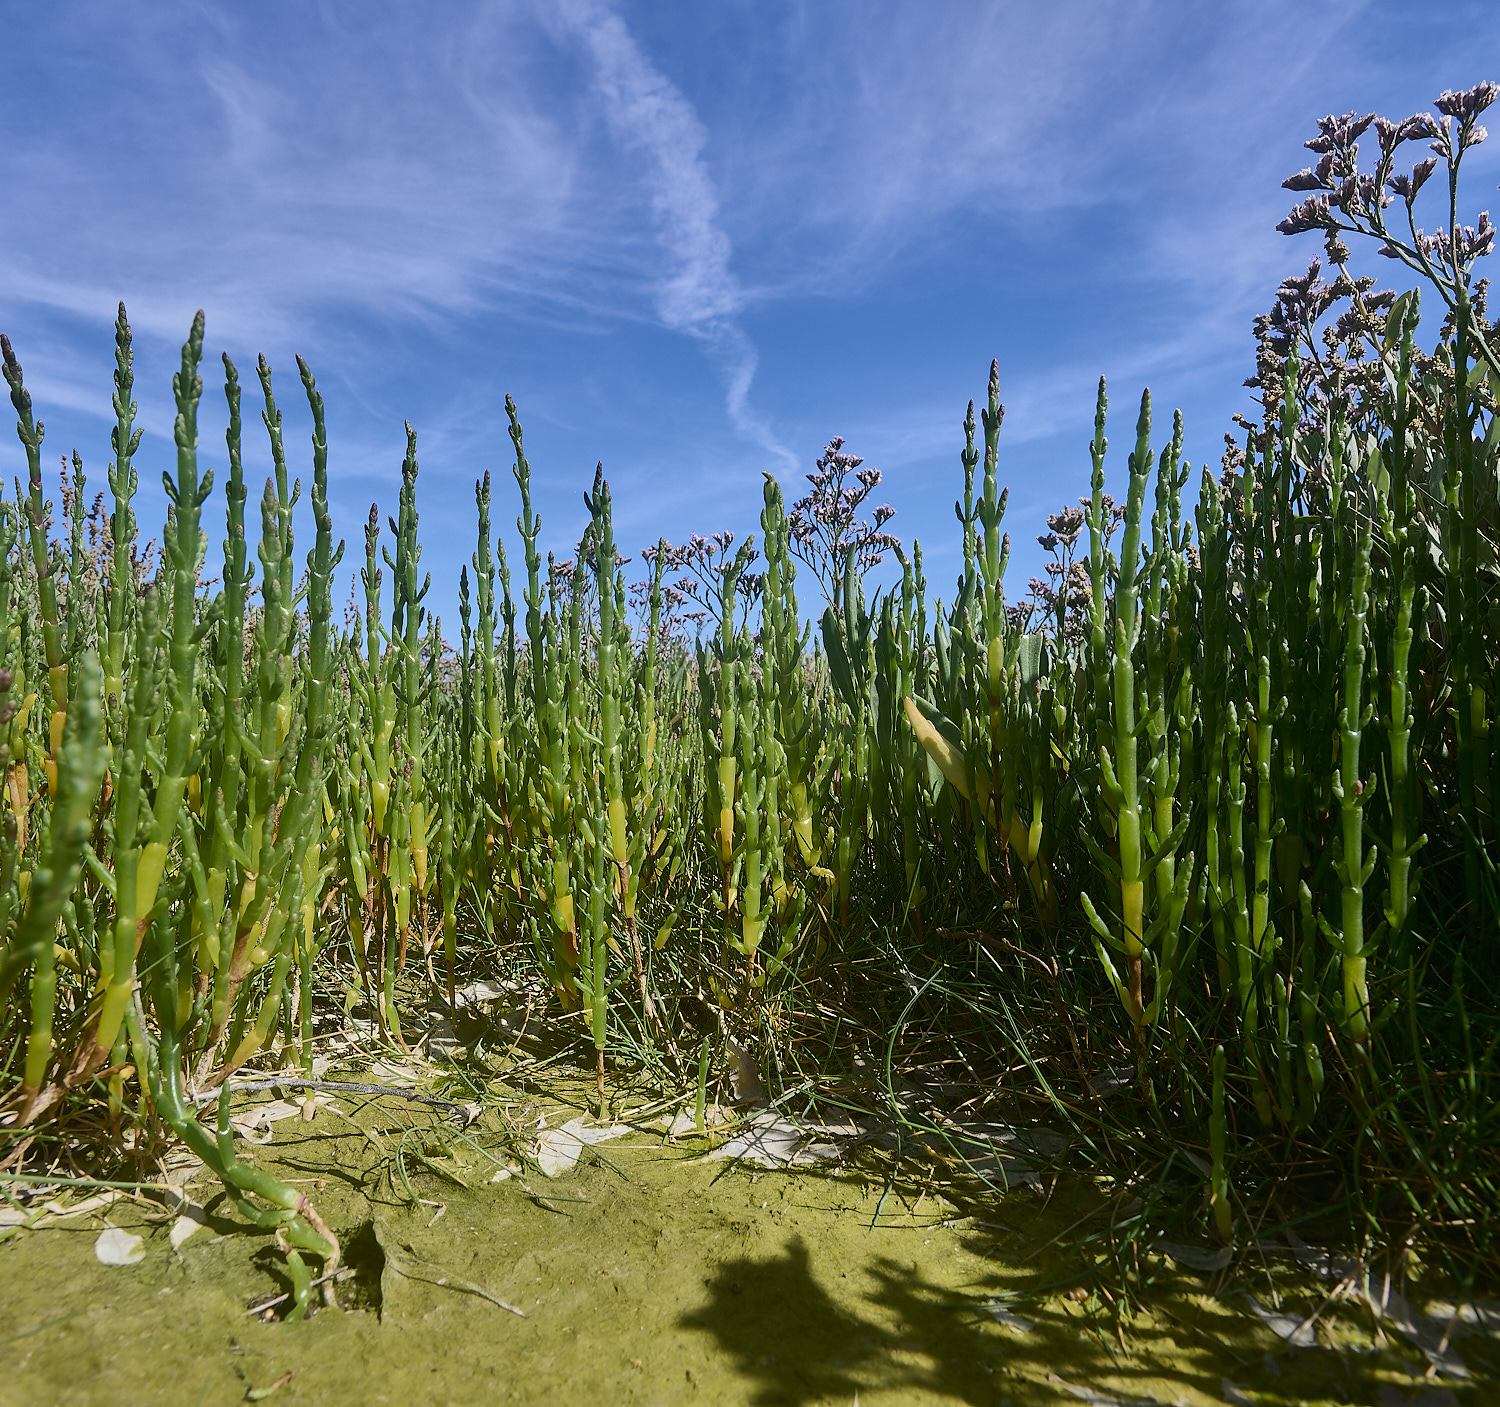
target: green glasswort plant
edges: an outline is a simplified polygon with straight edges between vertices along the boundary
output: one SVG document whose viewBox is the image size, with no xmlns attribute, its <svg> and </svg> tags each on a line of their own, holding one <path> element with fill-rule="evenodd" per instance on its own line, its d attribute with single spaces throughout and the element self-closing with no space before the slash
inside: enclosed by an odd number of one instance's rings
<svg viewBox="0 0 1500 1407">
<path fill-rule="evenodd" d="M 727 533 L 647 548 L 648 579 L 627 588 L 614 501 L 601 469 L 584 495 L 588 526 L 569 560 L 547 559 L 517 407 L 507 400 L 525 582 L 515 596 L 488 475 L 476 485 L 477 546 L 461 577 L 456 654 L 429 613 L 418 531 L 416 431 L 409 427 L 387 550 L 373 508 L 346 631 L 335 631 L 326 411 L 309 369 L 298 363 L 312 429 L 313 544 L 300 573 L 291 529 L 302 486 L 291 473 L 269 365 L 256 365 L 272 472 L 248 527 L 240 379 L 225 357 L 224 541 L 217 585 L 204 583 L 212 474 L 199 465 L 204 323 L 194 320 L 175 379 L 174 463 L 159 559 L 139 540 L 134 348 L 123 307 L 117 320 L 108 504 L 89 510 L 82 455 L 72 457 L 57 523 L 42 478 L 43 428 L 8 340 L 3 361 L 27 473 L 0 510 L 0 1016 L 13 1147 L 97 1098 L 98 1157 L 124 1156 L 125 1128 L 180 1138 L 215 1171 L 244 1215 L 280 1237 L 299 1315 L 341 1248 L 305 1198 L 237 1156 L 228 1123 L 227 1078 L 248 1065 L 310 1064 L 317 993 L 341 986 L 394 1042 L 414 1045 L 426 976 L 407 951 L 443 955 L 442 997 L 457 1009 L 460 976 L 525 966 L 577 1023 L 603 1109 L 611 1060 L 695 1092 L 702 1125 L 713 1050 L 753 1035 L 782 1091 L 814 1045 L 833 1074 L 870 987 L 896 983 L 983 1084 L 1041 1102 L 1080 1131 L 1074 1155 L 1096 1167 L 1170 1141 L 1202 1164 L 1204 1227 L 1229 1242 L 1274 1164 L 1345 1188 L 1355 1224 L 1374 1238 L 1392 1198 L 1476 1256 L 1488 1254 L 1494 1139 L 1500 753 L 1494 746 L 1500 375 L 1475 264 L 1494 240 L 1489 222 L 1459 223 L 1458 171 L 1497 89 L 1483 84 L 1405 122 L 1326 118 L 1287 231 L 1320 230 L 1334 275 L 1288 278 L 1258 328 L 1259 423 L 1244 420 L 1219 469 L 1190 474 L 1181 417 L 1155 449 L 1148 391 L 1115 501 L 1108 491 L 1105 385 L 1095 403 L 1089 496 L 1047 520 L 1048 577 L 1008 600 L 999 365 L 961 427 L 960 570 L 951 600 L 929 599 L 921 547 L 896 542 L 876 471 L 831 440 L 794 503 L 767 477 L 756 547 Z M 1351 271 L 1353 236 L 1372 238 L 1423 283 L 1444 320 L 1424 329 L 1418 292 L 1385 293 Z M 1440 165 L 1448 176 L 1442 227 L 1426 234 L 1414 213 Z M 810 622 L 797 593 L 798 565 L 825 597 Z M 1435 149 L 1408 172 L 1395 156 L 1418 137 Z M 1405 233 L 1388 224 L 1382 189 L 1408 210 Z M 1373 129 L 1380 156 L 1366 172 L 1356 143 Z M 1127 1064 L 1134 1094 L 1101 1104 Z M 197 1117 L 219 1092 L 215 1128 Z"/>
</svg>

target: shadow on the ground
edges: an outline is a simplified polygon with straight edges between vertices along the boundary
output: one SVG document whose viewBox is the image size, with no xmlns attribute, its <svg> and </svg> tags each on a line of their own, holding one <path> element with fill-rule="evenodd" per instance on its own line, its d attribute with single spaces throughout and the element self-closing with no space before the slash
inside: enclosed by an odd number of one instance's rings
<svg viewBox="0 0 1500 1407">
<path fill-rule="evenodd" d="M 880 1352 L 884 1336 L 879 1329 L 838 1304 L 813 1278 L 807 1250 L 800 1237 L 793 1237 L 782 1255 L 768 1261 L 738 1260 L 723 1263 L 709 1286 L 709 1300 L 704 1306 L 679 1318 L 680 1327 L 712 1333 L 743 1375 L 761 1384 L 757 1403 L 801 1402 L 824 1397 L 852 1398 L 864 1379 L 858 1370 Z"/>
<path fill-rule="evenodd" d="M 845 1275 L 822 1265 L 799 1236 L 791 1236 L 780 1253 L 768 1259 L 743 1258 L 722 1262 L 707 1286 L 708 1300 L 677 1320 L 678 1327 L 710 1335 L 751 1389 L 744 1400 L 759 1405 L 857 1401 L 861 1392 L 904 1400 L 996 1404 L 1082 1400 L 1125 1407 L 1157 1401 L 1223 1400 L 1232 1379 L 1251 1388 L 1256 1403 L 1352 1402 L 1357 1403 L 1458 1402 L 1447 1389 L 1429 1398 L 1372 1379 L 1373 1362 L 1319 1347 L 1267 1353 L 1263 1334 L 1247 1318 L 1233 1341 L 1212 1345 L 1166 1315 L 1136 1317 L 1130 1325 L 1128 1352 L 1109 1321 L 1080 1304 L 1002 1329 L 973 1297 L 935 1283 L 910 1262 L 879 1256 Z"/>
<path fill-rule="evenodd" d="M 1017 1377 L 1004 1372 L 1021 1351 L 967 1300 L 925 1278 L 909 1263 L 881 1257 L 848 1277 L 831 1272 L 842 1293 L 831 1293 L 814 1270 L 809 1250 L 800 1237 L 792 1236 L 781 1253 L 770 1259 L 738 1259 L 722 1263 L 710 1283 L 707 1303 L 679 1318 L 678 1326 L 712 1335 L 743 1377 L 757 1386 L 751 1403 L 796 1404 L 827 1400 L 853 1400 L 871 1389 L 980 1404 L 996 1404 L 1004 1394 L 1025 1398 L 1025 1378 L 1045 1378 L 1049 1358 L 1055 1362 L 1059 1344 L 1028 1343 Z M 1065 1371 L 1084 1370 L 1092 1358 L 1108 1372 L 1105 1355 L 1076 1340 L 1069 1343 Z"/>
</svg>

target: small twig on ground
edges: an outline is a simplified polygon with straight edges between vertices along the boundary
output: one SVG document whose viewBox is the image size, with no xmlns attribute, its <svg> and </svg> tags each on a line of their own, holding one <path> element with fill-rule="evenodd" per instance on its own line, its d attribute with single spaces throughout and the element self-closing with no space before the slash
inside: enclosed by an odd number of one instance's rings
<svg viewBox="0 0 1500 1407">
<path fill-rule="evenodd" d="M 302 1078 L 274 1077 L 262 1080 L 231 1082 L 231 1092 L 261 1092 L 281 1088 L 377 1095 L 388 1095 L 448 1110 L 453 1113 L 464 1113 L 467 1106 L 458 1102 L 446 1100 L 397 1087 L 355 1082 L 311 1080 Z M 197 1104 L 204 1104 L 217 1100 L 218 1090 L 203 1092 L 194 1097 Z"/>
<path fill-rule="evenodd" d="M 518 1317 L 526 1318 L 524 1311 L 504 1301 L 476 1284 L 445 1274 L 435 1278 L 420 1273 L 416 1267 L 386 1250 L 386 1263 L 402 1277 L 467 1294 L 478 1297 Z"/>
</svg>

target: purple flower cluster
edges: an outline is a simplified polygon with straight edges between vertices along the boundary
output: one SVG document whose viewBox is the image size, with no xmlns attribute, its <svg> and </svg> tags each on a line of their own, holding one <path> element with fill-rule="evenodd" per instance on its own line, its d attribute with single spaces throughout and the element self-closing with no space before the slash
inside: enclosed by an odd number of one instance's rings
<svg viewBox="0 0 1500 1407">
<path fill-rule="evenodd" d="M 706 603 L 718 593 L 723 576 L 735 561 L 731 551 L 736 535 L 728 530 L 711 535 L 693 534 L 687 543 L 675 547 L 664 539 L 656 546 L 642 550 L 641 557 L 654 568 L 659 554 L 663 559 L 662 608 L 660 628 L 663 638 L 681 638 L 690 632 L 695 635 L 711 614 Z M 736 584 L 736 595 L 749 604 L 759 595 L 761 577 L 742 571 Z M 649 605 L 651 582 L 641 581 L 631 585 L 631 602 L 638 611 Z"/>
<path fill-rule="evenodd" d="M 1043 616 L 1038 625 L 1050 624 L 1068 642 L 1082 639 L 1088 624 L 1087 612 L 1092 596 L 1092 581 L 1087 564 L 1074 556 L 1087 521 L 1088 498 L 1080 498 L 1077 506 L 1068 505 L 1047 516 L 1048 533 L 1038 536 L 1037 543 L 1055 558 L 1044 566 L 1045 577 L 1032 577 L 1028 584 L 1030 595 L 1008 610 L 1012 626 L 1024 631 L 1031 628 L 1035 615 Z M 1103 502 L 1106 545 L 1124 518 L 1126 509 L 1106 493 Z"/>
<path fill-rule="evenodd" d="M 1476 226 L 1455 225 L 1451 239 L 1448 231 L 1437 229 L 1430 233 L 1420 230 L 1416 231 L 1416 246 L 1423 254 L 1444 264 L 1465 266 L 1492 252 L 1495 233 L 1488 211 L 1481 211 Z M 1399 258 L 1398 254 L 1383 248 L 1380 252 L 1388 257 Z"/>
<path fill-rule="evenodd" d="M 890 504 L 880 504 L 861 517 L 867 501 L 883 479 L 879 470 L 843 450 L 843 438 L 832 439 L 808 478 L 812 491 L 793 505 L 787 520 L 792 551 L 815 572 L 830 603 L 837 599 L 850 556 L 861 578 L 891 551 L 901 552 L 901 540 L 884 529 L 896 512 Z M 735 591 L 738 606 L 747 616 L 764 591 L 764 574 L 746 569 L 755 556 L 734 553 L 735 534 L 728 530 L 710 535 L 695 534 L 678 547 L 664 541 L 641 552 L 643 560 L 654 568 L 660 555 L 663 569 L 661 629 L 664 639 L 694 635 L 718 608 L 723 579 L 738 561 Z M 642 579 L 629 587 L 632 607 L 640 613 L 649 608 L 651 581 Z"/>
<path fill-rule="evenodd" d="M 1433 104 L 1440 117 L 1421 112 L 1396 123 L 1374 114 L 1349 113 L 1320 119 L 1318 135 L 1304 145 L 1319 156 L 1316 166 L 1301 170 L 1283 182 L 1284 188 L 1309 195 L 1276 227 L 1285 235 L 1313 230 L 1348 231 L 1377 236 L 1386 256 L 1403 260 L 1430 273 L 1433 262 L 1455 278 L 1463 275 L 1476 259 L 1490 252 L 1494 237 L 1485 212 L 1477 225 L 1429 234 L 1416 227 L 1411 211 L 1418 194 L 1442 161 L 1454 176 L 1462 153 L 1486 140 L 1487 131 L 1474 120 L 1500 96 L 1500 84 L 1483 82 L 1464 92 L 1445 91 Z M 1393 169 L 1398 148 L 1408 142 L 1428 140 L 1432 155 L 1416 162 L 1408 172 Z M 1399 198 L 1408 211 L 1409 241 L 1388 231 L 1382 212 Z M 1381 152 L 1372 172 L 1360 170 L 1358 139 L 1373 126 Z"/>
<path fill-rule="evenodd" d="M 858 516 L 870 496 L 883 480 L 880 469 L 865 465 L 862 457 L 845 453 L 843 437 L 833 437 L 816 463 L 815 472 L 807 476 L 812 491 L 794 504 L 787 520 L 794 553 L 815 572 L 830 604 L 837 598 L 847 563 L 852 555 L 857 573 L 861 578 L 882 561 L 887 551 L 899 551 L 902 542 L 884 529 L 896 512 L 888 502 L 873 508 L 870 520 Z"/>
<path fill-rule="evenodd" d="M 1374 239 L 1381 255 L 1395 259 L 1436 288 L 1447 314 L 1442 335 L 1451 336 L 1464 302 L 1479 357 L 1500 372 L 1500 350 L 1493 345 L 1485 311 L 1487 281 L 1471 276 L 1474 263 L 1494 250 L 1495 229 L 1486 210 L 1470 225 L 1458 220 L 1456 196 L 1462 154 L 1487 138 L 1476 118 L 1500 97 L 1500 84 L 1485 82 L 1463 91 L 1444 91 L 1433 109 L 1395 122 L 1374 114 L 1328 115 L 1318 123 L 1318 134 L 1304 144 L 1318 159 L 1282 183 L 1305 197 L 1276 228 L 1287 234 L 1321 230 L 1332 277 L 1322 278 L 1323 262 L 1313 259 L 1305 272 L 1282 281 L 1272 310 L 1256 319 L 1257 369 L 1246 384 L 1258 390 L 1267 425 L 1281 417 L 1288 358 L 1296 357 L 1299 369 L 1291 392 L 1298 401 L 1298 420 L 1304 434 L 1318 438 L 1334 408 L 1350 419 L 1383 395 L 1383 362 L 1388 350 L 1387 314 L 1395 302 L 1395 292 L 1375 290 L 1375 280 L 1348 273 L 1349 249 L 1341 237 L 1350 232 Z M 1446 171 L 1444 208 L 1437 229 L 1418 227 L 1415 202 L 1441 165 Z M 1401 148 L 1409 142 L 1426 142 L 1430 151 L 1404 171 L 1395 169 Z M 1372 131 L 1379 148 L 1372 168 L 1360 168 L 1360 139 Z M 1400 201 L 1405 230 L 1389 226 L 1385 210 Z"/>
</svg>

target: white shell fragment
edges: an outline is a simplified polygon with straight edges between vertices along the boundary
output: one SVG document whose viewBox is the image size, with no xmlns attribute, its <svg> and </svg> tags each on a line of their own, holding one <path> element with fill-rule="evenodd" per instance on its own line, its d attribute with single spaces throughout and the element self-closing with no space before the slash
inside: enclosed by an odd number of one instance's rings
<svg viewBox="0 0 1500 1407">
<path fill-rule="evenodd" d="M 747 1048 L 733 1036 L 727 1039 L 728 1073 L 735 1100 L 739 1102 L 762 1104 L 769 1100 L 769 1094 L 760 1078 L 755 1060 Z"/>
<path fill-rule="evenodd" d="M 1154 1249 L 1164 1254 L 1184 1268 L 1201 1273 L 1213 1273 L 1226 1268 L 1233 1259 L 1233 1247 L 1208 1248 L 1160 1241 L 1155 1244 Z"/>
<path fill-rule="evenodd" d="M 1029 1334 L 1035 1326 L 1032 1322 L 1021 1317 L 1000 1306 L 991 1304 L 987 1308 L 988 1312 L 995 1321 L 1004 1327 L 1016 1333 L 1024 1335 Z"/>
<path fill-rule="evenodd" d="M 409 1065 L 391 1060 L 379 1059 L 372 1063 L 372 1072 L 380 1082 L 402 1087 L 415 1085 L 420 1077 L 418 1071 Z"/>
<path fill-rule="evenodd" d="M 630 1125 L 619 1124 L 602 1127 L 589 1127 L 583 1118 L 570 1121 L 558 1129 L 545 1131 L 540 1137 L 537 1147 L 537 1162 L 542 1172 L 551 1179 L 576 1166 L 584 1147 L 615 1139 L 633 1131 Z"/>
<path fill-rule="evenodd" d="M 707 1155 L 708 1160 L 735 1159 L 770 1168 L 814 1163 L 838 1158 L 842 1150 L 839 1144 L 817 1141 L 818 1135 L 850 1136 L 858 1132 L 853 1127 L 837 1129 L 823 1126 L 804 1126 L 766 1109 L 758 1114 L 722 1145 Z"/>
<path fill-rule="evenodd" d="M 115 1266 L 128 1266 L 140 1263 L 146 1257 L 142 1237 L 112 1226 L 100 1234 L 95 1243 L 95 1256 L 101 1264 Z"/>
<path fill-rule="evenodd" d="M 332 1103 L 332 1096 L 321 1092 L 306 1100 L 280 1099 L 253 1107 L 231 1117 L 230 1124 L 234 1132 L 251 1143 L 260 1144 L 270 1143 L 273 1137 L 272 1124 L 290 1118 L 310 1119 L 308 1107 L 315 1109 Z"/>
<path fill-rule="evenodd" d="M 1054 1373 L 1048 1373 L 1048 1382 L 1058 1387 L 1094 1407 L 1150 1407 L 1157 1402 L 1156 1398 L 1143 1399 L 1130 1397 L 1118 1397 L 1081 1385 L 1072 1383 Z"/>
<path fill-rule="evenodd" d="M 455 995 L 455 1003 L 459 1008 L 493 1002 L 520 994 L 523 989 L 519 983 L 480 981 L 458 990 Z"/>
<path fill-rule="evenodd" d="M 697 1127 L 695 1109 L 686 1108 L 678 1111 L 675 1116 L 663 1116 L 662 1121 L 669 1135 L 673 1138 L 696 1131 Z M 705 1106 L 704 1119 L 705 1130 L 727 1122 L 730 1114 L 718 1103 Z"/>
<path fill-rule="evenodd" d="M 1316 1347 L 1317 1342 L 1312 1325 L 1303 1316 L 1278 1312 L 1261 1303 L 1255 1296 L 1247 1294 L 1244 1298 L 1250 1312 L 1280 1338 L 1296 1347 L 1310 1348 Z"/>
<path fill-rule="evenodd" d="M 178 1250 L 192 1235 L 206 1224 L 204 1208 L 188 1201 L 173 1223 L 170 1232 L 170 1243 L 173 1250 Z"/>
</svg>

